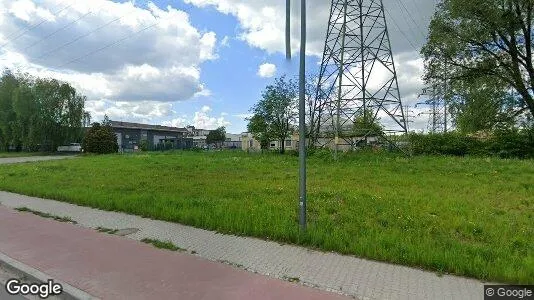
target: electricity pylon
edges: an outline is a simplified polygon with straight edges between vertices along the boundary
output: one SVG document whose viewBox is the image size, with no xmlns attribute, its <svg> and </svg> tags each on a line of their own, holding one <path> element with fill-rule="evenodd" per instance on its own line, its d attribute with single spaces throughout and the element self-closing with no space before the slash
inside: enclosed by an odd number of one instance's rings
<svg viewBox="0 0 534 300">
<path fill-rule="evenodd" d="M 321 147 L 329 147 L 337 149 L 343 146 L 353 149 L 370 137 L 380 137 L 389 141 L 393 135 L 407 133 L 407 127 L 402 104 L 383 4 L 382 0 L 332 0 L 328 29 L 320 71 L 312 120 L 311 137 L 314 144 Z"/>
<path fill-rule="evenodd" d="M 427 128 L 430 133 L 444 133 L 448 132 L 448 114 L 446 101 L 444 97 L 440 97 L 439 87 L 434 85 L 430 88 L 425 88 L 421 96 L 426 96 L 429 98 L 427 100 L 418 104 L 423 104 L 431 107 L 428 111 L 418 114 L 421 115 L 427 115 L 429 116 Z"/>
</svg>

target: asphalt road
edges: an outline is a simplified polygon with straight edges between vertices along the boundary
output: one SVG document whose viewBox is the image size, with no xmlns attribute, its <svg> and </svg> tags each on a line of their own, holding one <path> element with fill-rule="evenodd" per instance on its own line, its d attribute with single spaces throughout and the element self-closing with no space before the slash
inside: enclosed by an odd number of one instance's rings
<svg viewBox="0 0 534 300">
<path fill-rule="evenodd" d="M 8 294 L 5 288 L 5 286 L 3 283 L 2 286 L 0 288 L 0 299 L 3 300 L 27 300 L 27 299 L 21 296 L 13 296 Z"/>
</svg>

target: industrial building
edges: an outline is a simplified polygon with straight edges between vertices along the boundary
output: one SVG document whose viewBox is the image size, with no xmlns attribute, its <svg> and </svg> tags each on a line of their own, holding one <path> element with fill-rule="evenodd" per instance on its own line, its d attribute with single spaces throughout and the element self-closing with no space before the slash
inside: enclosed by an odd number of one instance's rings
<svg viewBox="0 0 534 300">
<path fill-rule="evenodd" d="M 146 141 L 147 147 L 149 151 L 164 149 L 189 149 L 193 148 L 193 139 L 191 136 L 191 132 L 186 128 L 167 127 L 167 126 L 154 125 L 117 121 L 111 121 L 111 126 L 116 134 L 120 152 L 131 152 L 139 150 L 142 144 L 142 141 Z"/>
</svg>

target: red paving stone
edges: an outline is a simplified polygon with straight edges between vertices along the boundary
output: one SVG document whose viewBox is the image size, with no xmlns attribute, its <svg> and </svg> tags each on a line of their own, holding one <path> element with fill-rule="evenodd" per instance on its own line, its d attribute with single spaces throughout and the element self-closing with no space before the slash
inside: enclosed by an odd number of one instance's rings
<svg viewBox="0 0 534 300">
<path fill-rule="evenodd" d="M 28 213 L 17 212 L 0 205 L 0 252 L 36 269 L 58 280 L 63 281 L 94 296 L 104 299 L 285 299 L 348 299 L 342 296 L 240 270 L 224 264 L 208 261 L 192 255 L 157 249 L 149 245 L 126 238 L 100 233 L 95 230 L 42 218 Z"/>
</svg>

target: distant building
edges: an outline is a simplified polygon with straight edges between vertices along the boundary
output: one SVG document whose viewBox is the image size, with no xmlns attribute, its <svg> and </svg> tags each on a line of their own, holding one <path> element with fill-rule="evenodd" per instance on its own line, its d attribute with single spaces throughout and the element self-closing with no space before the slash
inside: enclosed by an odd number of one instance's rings
<svg viewBox="0 0 534 300">
<path fill-rule="evenodd" d="M 242 149 L 242 143 L 243 139 L 242 134 L 228 134 L 227 132 L 226 136 L 226 140 L 223 144 L 223 147 L 227 149 Z"/>
<path fill-rule="evenodd" d="M 193 147 L 196 148 L 207 148 L 206 140 L 207 136 L 207 135 L 212 131 L 203 129 L 198 129 L 193 126 L 188 126 L 185 128 L 188 132 L 188 136 L 192 138 L 193 142 Z"/>
<path fill-rule="evenodd" d="M 111 125 L 117 137 L 117 141 L 119 146 L 119 151 L 130 152 L 140 150 L 140 148 L 142 141 L 146 141 L 148 150 L 171 149 L 189 149 L 193 147 L 193 140 L 190 136 L 188 129 L 184 128 L 169 127 L 165 126 L 134 123 L 118 121 L 111 121 Z"/>
<path fill-rule="evenodd" d="M 241 134 L 242 143 L 242 147 L 241 147 L 243 151 L 261 151 L 261 146 L 260 142 L 255 139 L 251 133 L 246 132 Z M 298 134 L 294 134 L 287 138 L 284 142 L 285 146 L 285 150 L 298 150 L 299 142 L 299 138 Z M 280 141 L 271 141 L 267 147 L 271 150 L 279 150 L 281 147 Z"/>
</svg>

